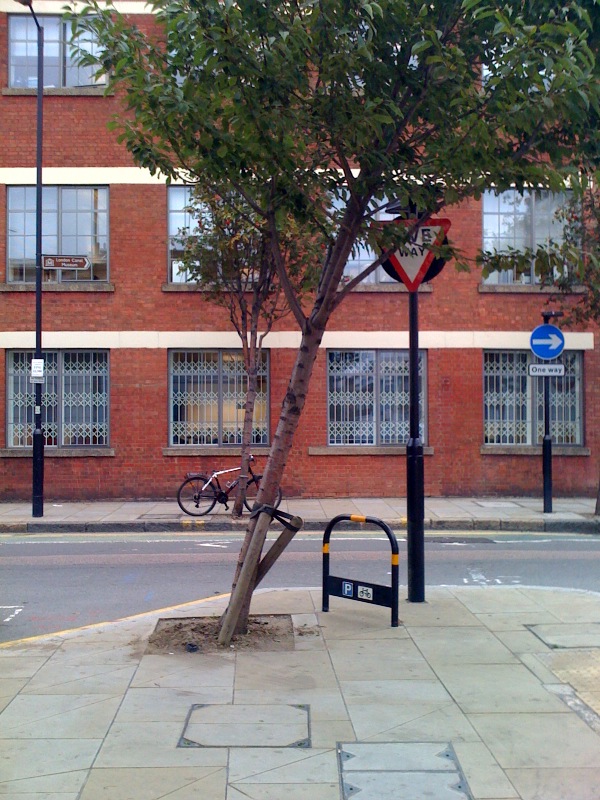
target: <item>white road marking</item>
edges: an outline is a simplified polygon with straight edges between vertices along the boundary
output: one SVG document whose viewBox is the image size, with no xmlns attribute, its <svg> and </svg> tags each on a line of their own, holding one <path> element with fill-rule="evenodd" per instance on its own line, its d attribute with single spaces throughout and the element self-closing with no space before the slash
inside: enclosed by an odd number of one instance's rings
<svg viewBox="0 0 600 800">
<path fill-rule="evenodd" d="M 17 606 L 0 606 L 0 610 L 5 610 L 7 611 L 12 610 L 12 613 L 7 617 L 1 620 L 6 623 L 9 622 L 13 619 L 22 611 L 23 611 L 23 607 Z"/>
</svg>

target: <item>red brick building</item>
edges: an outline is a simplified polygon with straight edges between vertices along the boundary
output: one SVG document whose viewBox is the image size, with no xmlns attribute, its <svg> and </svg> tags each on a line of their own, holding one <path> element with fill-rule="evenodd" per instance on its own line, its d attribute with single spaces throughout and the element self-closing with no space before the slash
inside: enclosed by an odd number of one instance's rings
<svg viewBox="0 0 600 800">
<path fill-rule="evenodd" d="M 43 396 L 46 441 L 45 495 L 52 499 L 173 497 L 185 471 L 237 463 L 244 384 L 238 338 L 223 311 L 207 303 L 177 268 L 177 233 L 186 226 L 186 187 L 165 185 L 136 166 L 105 125 L 120 107 L 68 60 L 68 28 L 60 20 L 62 1 L 39 0 L 35 8 L 46 33 L 43 175 L 43 253 L 87 255 L 91 266 L 83 271 L 43 271 L 43 327 L 46 374 Z M 458 273 L 451 263 L 419 294 L 425 484 L 427 495 L 541 495 L 542 380 L 528 376 L 530 333 L 541 321 L 547 298 L 530 274 L 501 273 L 483 281 L 480 272 Z M 400 495 L 405 493 L 405 443 L 408 431 L 408 296 L 403 287 L 380 272 L 348 297 L 334 315 L 322 343 L 302 420 L 286 470 L 283 487 L 287 496 Z M 0 501 L 30 497 L 33 393 L 28 374 L 35 338 L 36 29 L 28 9 L 10 0 L 0 2 Z M 594 494 L 598 482 L 600 443 L 599 359 L 593 326 L 565 329 L 565 378 L 551 378 L 554 494 Z M 524 246 L 557 234 L 553 211 L 562 198 L 532 193 L 525 197 L 489 192 L 481 199 L 448 210 L 452 240 L 473 257 L 480 246 Z M 255 434 L 255 454 L 267 454 L 299 338 L 291 318 L 281 322 L 267 340 Z M 131 14 L 144 9 L 143 2 L 118 3 Z"/>
</svg>

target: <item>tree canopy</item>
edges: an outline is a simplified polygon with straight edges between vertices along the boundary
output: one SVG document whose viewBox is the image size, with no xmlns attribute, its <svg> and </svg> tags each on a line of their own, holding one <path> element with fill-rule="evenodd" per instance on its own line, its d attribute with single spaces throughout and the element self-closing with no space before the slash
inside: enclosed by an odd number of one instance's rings
<svg viewBox="0 0 600 800">
<path fill-rule="evenodd" d="M 567 177 L 577 175 L 582 146 L 597 148 L 597 129 L 590 129 L 590 114 L 598 114 L 598 73 L 590 40 L 597 36 L 596 1 L 558 3 L 529 0 L 498 5 L 481 0 L 437 0 L 427 3 L 404 0 L 201 0 L 160 0 L 152 4 L 156 26 L 144 32 L 112 9 L 93 2 L 78 17 L 80 28 L 92 28 L 100 48 L 82 56 L 108 76 L 107 92 L 122 89 L 126 112 L 113 123 L 137 163 L 169 178 L 177 177 L 238 191 L 276 233 L 291 215 L 319 226 L 327 209 L 314 198 L 347 196 L 348 201 L 337 222 L 353 241 L 374 235 L 368 225 L 370 205 L 392 198 L 434 213 L 484 189 L 533 186 L 559 191 Z M 347 256 L 332 247 L 326 257 L 342 262 Z"/>
</svg>

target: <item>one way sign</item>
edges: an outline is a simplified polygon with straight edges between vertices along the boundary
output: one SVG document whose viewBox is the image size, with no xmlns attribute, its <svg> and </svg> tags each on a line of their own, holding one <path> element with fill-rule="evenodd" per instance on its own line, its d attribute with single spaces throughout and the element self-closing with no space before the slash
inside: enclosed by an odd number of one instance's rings
<svg viewBox="0 0 600 800">
<path fill-rule="evenodd" d="M 563 351 L 565 343 L 564 335 L 560 329 L 555 326 L 548 324 L 543 324 L 535 328 L 531 334 L 530 339 L 530 346 L 533 353 L 539 358 L 543 360 L 549 360 L 560 356 Z"/>
</svg>

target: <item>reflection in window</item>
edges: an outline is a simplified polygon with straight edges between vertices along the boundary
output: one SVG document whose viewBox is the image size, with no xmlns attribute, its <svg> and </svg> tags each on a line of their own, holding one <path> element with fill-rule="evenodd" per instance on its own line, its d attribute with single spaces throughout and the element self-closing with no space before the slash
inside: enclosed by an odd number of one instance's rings
<svg viewBox="0 0 600 800">
<path fill-rule="evenodd" d="M 86 87 L 103 84 L 107 81 L 104 76 L 98 79 L 94 77 L 95 67 L 77 65 L 77 58 L 72 49 L 71 23 L 64 21 L 58 16 L 41 16 L 37 17 L 44 32 L 44 88 Z M 15 88 L 37 89 L 37 28 L 33 19 L 30 15 L 9 16 L 9 87 Z M 89 31 L 78 36 L 78 46 L 94 54 L 97 52 L 97 45 Z"/>
<path fill-rule="evenodd" d="M 47 282 L 68 282 L 108 281 L 108 189 L 96 187 L 58 187 L 44 186 L 42 194 L 42 251 L 44 255 L 62 255 L 87 256 L 91 266 L 82 270 L 44 270 L 43 280 Z M 8 282 L 34 282 L 36 265 L 36 188 L 27 186 L 8 187 Z"/>
<path fill-rule="evenodd" d="M 514 189 L 499 193 L 485 191 L 483 197 L 483 240 L 482 251 L 489 253 L 507 253 L 513 251 L 535 250 L 552 242 L 559 245 L 564 239 L 564 224 L 557 216 L 557 212 L 567 204 L 569 197 L 568 193 L 556 194 L 545 191 L 534 192 L 526 191 L 522 195 Z M 499 284 L 516 283 L 531 284 L 537 281 L 532 263 L 522 267 L 514 267 L 494 271 L 483 281 L 488 284 Z"/>
</svg>

